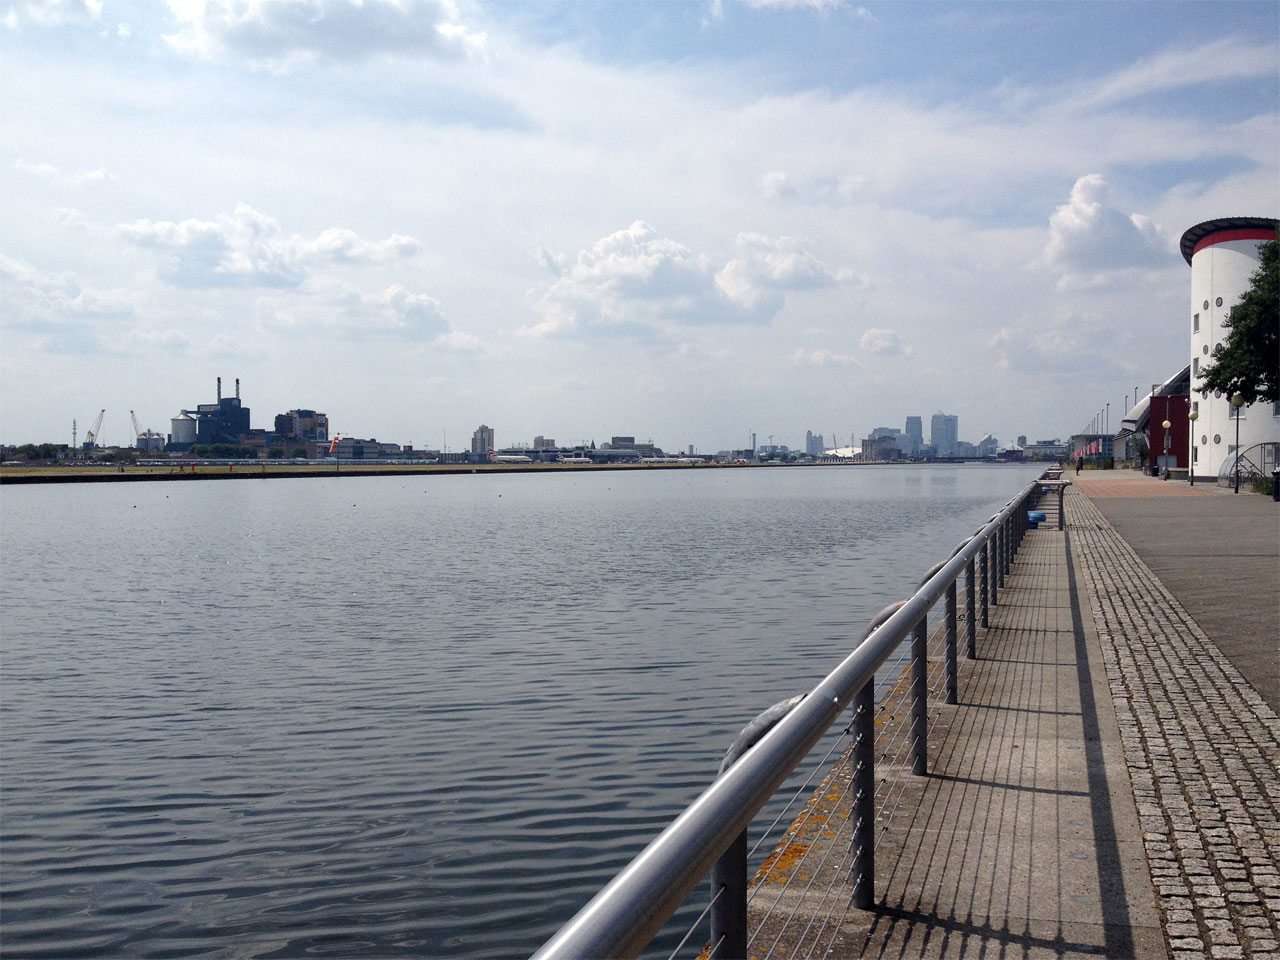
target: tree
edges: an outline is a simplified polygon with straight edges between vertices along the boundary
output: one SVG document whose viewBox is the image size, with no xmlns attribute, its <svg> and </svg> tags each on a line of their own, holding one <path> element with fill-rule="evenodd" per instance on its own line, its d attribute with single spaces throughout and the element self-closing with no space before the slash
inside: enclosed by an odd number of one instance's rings
<svg viewBox="0 0 1280 960">
<path fill-rule="evenodd" d="M 1246 404 L 1280 401 L 1280 229 L 1276 240 L 1268 240 L 1260 246 L 1260 266 L 1251 277 L 1249 289 L 1232 309 L 1223 325 L 1228 331 L 1227 338 L 1215 349 L 1212 361 L 1201 369 L 1197 388 L 1203 397 L 1217 391 L 1228 397 L 1239 392 Z"/>
</svg>

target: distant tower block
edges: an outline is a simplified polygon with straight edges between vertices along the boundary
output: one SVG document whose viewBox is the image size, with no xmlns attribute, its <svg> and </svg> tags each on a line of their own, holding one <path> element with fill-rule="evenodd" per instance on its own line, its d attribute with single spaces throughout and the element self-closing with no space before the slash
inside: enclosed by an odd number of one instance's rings
<svg viewBox="0 0 1280 960">
<path fill-rule="evenodd" d="M 1192 465 L 1196 477 L 1215 478 L 1235 461 L 1235 422 L 1229 396 L 1201 398 L 1197 390 L 1199 370 L 1211 361 L 1215 349 L 1228 335 L 1223 323 L 1247 289 L 1260 260 L 1259 246 L 1265 241 L 1276 239 L 1277 219 L 1256 217 L 1232 217 L 1201 222 L 1187 230 L 1181 238 L 1181 252 L 1191 268 L 1191 302 L 1189 316 L 1192 408 L 1198 412 L 1194 440 L 1196 462 Z M 1258 404 L 1240 408 L 1240 447 L 1246 452 L 1256 444 L 1280 440 L 1280 419 L 1273 404 Z"/>
</svg>

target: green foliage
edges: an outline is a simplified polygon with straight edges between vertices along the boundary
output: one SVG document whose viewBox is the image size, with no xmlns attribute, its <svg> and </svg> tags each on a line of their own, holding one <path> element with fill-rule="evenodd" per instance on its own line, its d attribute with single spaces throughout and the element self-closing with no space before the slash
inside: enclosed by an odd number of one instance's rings
<svg viewBox="0 0 1280 960">
<path fill-rule="evenodd" d="M 1272 487 L 1272 480 L 1268 477 L 1259 477 L 1252 480 L 1252 492 L 1260 494 L 1271 495 Z"/>
<path fill-rule="evenodd" d="M 29 443 L 19 446 L 16 450 L 16 454 L 30 461 L 37 460 L 49 460 L 56 459 L 58 451 L 56 446 L 50 443 L 34 444 Z"/>
<path fill-rule="evenodd" d="M 305 459 L 307 456 L 307 452 L 305 447 L 300 446 L 294 448 L 291 453 L 290 456 L 295 459 Z"/>
<path fill-rule="evenodd" d="M 283 448 L 276 446 L 268 449 L 267 456 L 270 459 L 284 459 L 284 453 Z"/>
<path fill-rule="evenodd" d="M 1215 351 L 1212 361 L 1201 369 L 1196 388 L 1204 396 L 1217 390 L 1228 397 L 1240 392 L 1246 404 L 1280 401 L 1280 230 L 1276 239 L 1263 243 L 1260 248 L 1260 265 L 1251 278 L 1250 288 L 1232 309 L 1224 325 L 1228 332 L 1227 337 Z"/>
</svg>

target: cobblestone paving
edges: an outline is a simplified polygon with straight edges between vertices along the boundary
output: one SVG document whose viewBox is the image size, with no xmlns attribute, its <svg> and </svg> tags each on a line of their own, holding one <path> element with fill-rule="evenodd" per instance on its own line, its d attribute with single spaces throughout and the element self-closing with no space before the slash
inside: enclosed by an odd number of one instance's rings
<svg viewBox="0 0 1280 960">
<path fill-rule="evenodd" d="M 1280 958 L 1280 720 L 1082 492 L 1070 490 L 1066 499 L 1067 520 L 1077 567 L 1090 586 L 1092 608 L 1138 808 L 1141 829 L 1171 956 L 1176 960 L 1199 958 Z M 1274 635 L 1259 641 L 1276 644 Z"/>
</svg>

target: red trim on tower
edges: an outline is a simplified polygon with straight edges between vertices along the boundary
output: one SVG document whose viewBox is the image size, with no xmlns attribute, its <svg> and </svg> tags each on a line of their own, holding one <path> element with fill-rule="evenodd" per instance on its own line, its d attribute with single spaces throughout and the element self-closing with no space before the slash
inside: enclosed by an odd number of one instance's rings
<svg viewBox="0 0 1280 960">
<path fill-rule="evenodd" d="M 1221 243 L 1240 240 L 1249 240 L 1264 241 L 1275 239 L 1275 230 L 1251 228 L 1231 229 L 1217 231 L 1202 238 L 1195 245 L 1192 252 L 1193 256 L 1204 248 Z"/>
</svg>

